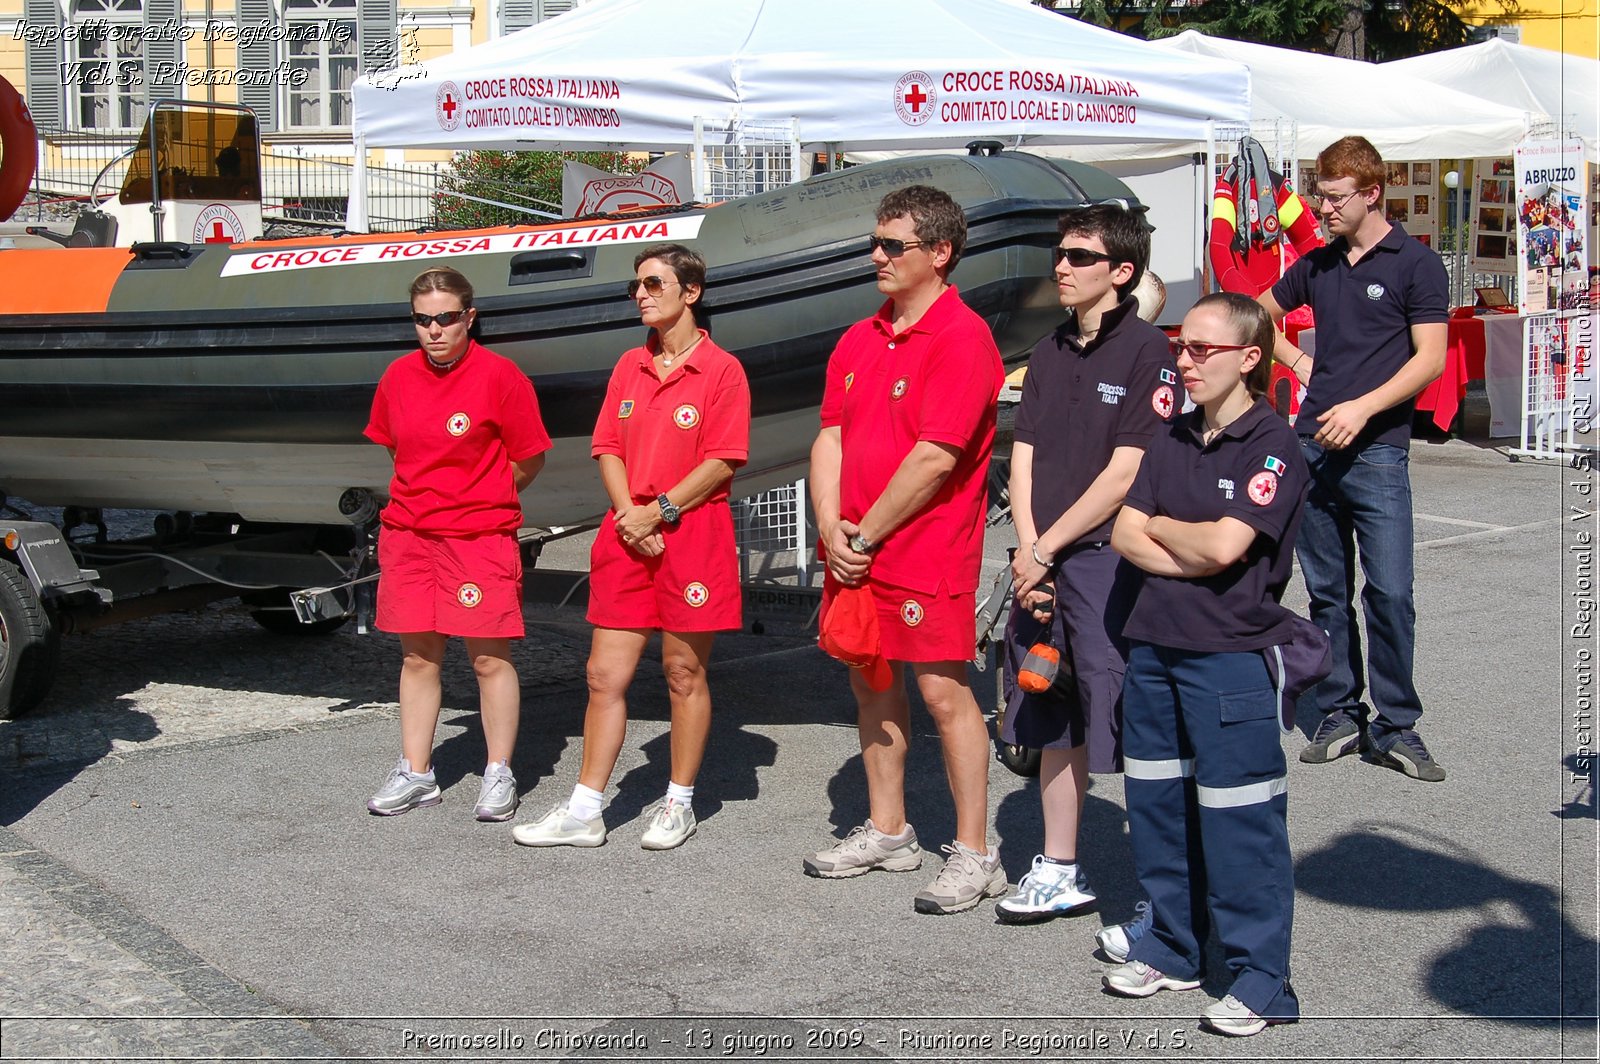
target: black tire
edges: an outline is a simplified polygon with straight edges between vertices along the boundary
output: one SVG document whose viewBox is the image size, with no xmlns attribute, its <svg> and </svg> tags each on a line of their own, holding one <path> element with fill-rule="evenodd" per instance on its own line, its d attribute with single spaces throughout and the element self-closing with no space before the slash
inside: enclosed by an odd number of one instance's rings
<svg viewBox="0 0 1600 1064">
<path fill-rule="evenodd" d="M 348 621 L 349 617 L 331 618 L 303 624 L 292 609 L 289 588 L 268 591 L 248 593 L 240 597 L 246 606 L 252 607 L 251 618 L 266 631 L 279 635 L 302 637 L 311 637 L 327 635 L 343 627 Z"/>
<path fill-rule="evenodd" d="M 45 698 L 53 682 L 59 655 L 59 637 L 50 617 L 25 576 L 15 564 L 0 561 L 0 718 L 10 719 L 32 710 Z"/>
</svg>

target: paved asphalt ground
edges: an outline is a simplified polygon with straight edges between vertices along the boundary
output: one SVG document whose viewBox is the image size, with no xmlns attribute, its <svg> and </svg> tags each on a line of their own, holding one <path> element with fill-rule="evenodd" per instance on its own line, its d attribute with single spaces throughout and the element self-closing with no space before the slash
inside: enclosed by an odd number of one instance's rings
<svg viewBox="0 0 1600 1064">
<path fill-rule="evenodd" d="M 137 622 L 68 640 L 55 693 L 37 716 L 0 725 L 0 1059 L 736 1059 L 1547 1060 L 1596 1058 L 1596 828 L 1594 791 L 1573 782 L 1579 689 L 1570 668 L 1578 572 L 1566 482 L 1587 477 L 1555 462 L 1517 462 L 1471 438 L 1414 445 L 1420 677 L 1427 739 L 1451 776 L 1431 786 L 1350 757 L 1325 767 L 1298 763 L 1299 735 L 1286 740 L 1298 888 L 1293 973 L 1306 1018 L 1241 1041 L 1202 1033 L 1196 1017 L 1227 985 L 1219 951 L 1204 991 L 1129 1002 L 1103 993 L 1093 931 L 1126 916 L 1137 892 L 1127 849 L 1120 778 L 1094 780 L 1080 853 L 1102 900 L 1102 912 L 1029 928 L 997 925 L 990 906 L 947 918 L 914 914 L 910 898 L 932 875 L 953 823 L 935 734 L 919 709 L 909 782 L 912 818 L 930 855 L 921 872 L 827 883 L 802 876 L 800 857 L 865 817 L 864 784 L 845 675 L 795 629 L 724 637 L 713 670 L 715 732 L 697 796 L 700 833 L 677 852 L 641 852 L 639 812 L 665 787 L 667 706 L 661 678 L 648 663 L 633 691 L 633 723 L 606 814 L 612 840 L 600 850 L 533 851 L 512 845 L 509 827 L 472 821 L 482 746 L 470 673 L 458 656 L 451 666 L 437 756 L 445 802 L 399 818 L 371 818 L 362 805 L 396 755 L 394 641 L 347 631 L 309 642 L 268 636 L 230 610 Z M 586 630 L 578 610 L 536 605 L 518 660 L 524 684 L 523 727 L 515 761 L 528 819 L 568 793 L 579 763 Z M 995 834 L 1012 882 L 1025 872 L 1041 837 L 1036 785 L 994 765 L 989 786 Z M 997 567 L 1009 529 L 988 550 Z"/>
</svg>

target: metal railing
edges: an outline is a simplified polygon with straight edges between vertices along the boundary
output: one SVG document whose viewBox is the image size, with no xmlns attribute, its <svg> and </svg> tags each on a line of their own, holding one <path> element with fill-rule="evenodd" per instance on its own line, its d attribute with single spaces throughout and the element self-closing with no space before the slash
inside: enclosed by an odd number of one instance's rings
<svg viewBox="0 0 1600 1064">
<path fill-rule="evenodd" d="M 65 221 L 92 205 L 96 178 L 103 172 L 97 195 L 115 195 L 127 172 L 128 158 L 120 158 L 138 143 L 138 133 L 71 132 L 46 134 L 40 138 L 39 160 L 30 195 L 15 215 L 19 220 Z M 344 222 L 353 165 L 349 159 L 320 154 L 316 147 L 267 145 L 262 152 L 263 208 L 269 219 L 337 224 Z M 401 231 L 433 225 L 441 175 L 448 163 L 412 163 L 369 167 L 371 227 L 379 231 Z"/>
</svg>

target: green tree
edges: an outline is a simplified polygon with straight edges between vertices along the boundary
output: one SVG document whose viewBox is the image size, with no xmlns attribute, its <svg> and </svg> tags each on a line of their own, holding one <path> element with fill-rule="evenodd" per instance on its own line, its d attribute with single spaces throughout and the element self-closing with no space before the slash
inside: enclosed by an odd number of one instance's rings
<svg viewBox="0 0 1600 1064">
<path fill-rule="evenodd" d="M 1386 61 L 1467 44 L 1472 28 L 1451 5 L 1440 0 L 1162 0 L 1080 0 L 1075 9 L 1065 12 L 1072 17 L 1147 39 L 1167 38 L 1189 28 L 1213 36 L 1366 60 Z M 1519 0 L 1494 0 L 1501 12 L 1492 22 L 1515 16 Z"/>
<path fill-rule="evenodd" d="M 457 153 L 447 171 L 441 175 L 434 205 L 435 225 L 445 229 L 471 228 L 541 221 L 540 211 L 547 215 L 559 215 L 561 210 L 563 161 L 572 160 L 615 173 L 638 173 L 646 164 L 644 160 L 616 151 L 576 152 L 514 152 L 474 150 Z"/>
</svg>

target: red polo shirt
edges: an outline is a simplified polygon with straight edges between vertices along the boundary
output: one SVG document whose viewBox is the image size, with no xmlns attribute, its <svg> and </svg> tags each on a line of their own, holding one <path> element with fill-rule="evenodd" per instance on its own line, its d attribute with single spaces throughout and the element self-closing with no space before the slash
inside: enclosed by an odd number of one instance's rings
<svg viewBox="0 0 1600 1064">
<path fill-rule="evenodd" d="M 961 301 L 956 288 L 951 285 L 917 322 L 898 335 L 893 332 L 893 301 L 845 333 L 830 359 L 821 411 L 822 427 L 840 427 L 843 451 L 840 494 L 840 516 L 854 523 L 872 506 L 918 440 L 944 443 L 961 449 L 956 468 L 926 506 L 884 540 L 871 565 L 874 578 L 903 588 L 959 594 L 975 591 L 979 579 L 989 463 L 996 427 L 996 401 L 1005 376 L 1000 356 L 987 324 Z"/>
<path fill-rule="evenodd" d="M 751 403 L 748 384 L 742 365 L 701 331 L 702 339 L 685 360 L 674 366 L 665 380 L 658 378 L 651 363 L 660 343 L 653 332 L 645 346 L 626 351 L 613 371 L 593 435 L 591 454 L 596 458 L 606 453 L 620 457 L 626 467 L 630 492 L 635 501 L 652 500 L 671 489 L 704 460 L 717 458 L 740 464 L 748 459 Z M 725 482 L 707 502 L 726 501 L 730 486 Z"/>
<path fill-rule="evenodd" d="M 392 363 L 380 380 L 365 435 L 374 442 L 395 450 L 395 471 L 390 488 L 390 502 L 381 515 L 384 525 L 432 535 L 463 536 L 518 529 L 523 519 L 510 465 L 548 450 L 552 444 L 543 426 L 533 385 L 515 363 L 471 341 L 467 352 L 448 369 L 435 368 L 420 348 Z"/>
</svg>

